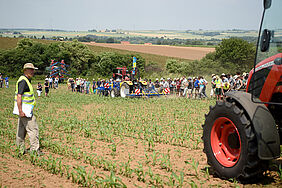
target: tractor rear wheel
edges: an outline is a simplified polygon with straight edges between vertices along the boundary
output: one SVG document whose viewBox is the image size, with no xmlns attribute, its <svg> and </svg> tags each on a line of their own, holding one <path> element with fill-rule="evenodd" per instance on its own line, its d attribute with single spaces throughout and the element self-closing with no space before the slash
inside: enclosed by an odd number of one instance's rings
<svg viewBox="0 0 282 188">
<path fill-rule="evenodd" d="M 110 95 L 112 98 L 120 96 L 119 95 L 119 93 L 117 88 L 112 88 L 110 92 Z"/>
<path fill-rule="evenodd" d="M 128 84 L 124 82 L 121 86 L 120 89 L 120 95 L 123 99 L 124 98 L 130 93 L 130 88 Z"/>
<path fill-rule="evenodd" d="M 206 116 L 205 124 L 203 126 L 203 131 L 204 151 L 206 154 L 208 163 L 219 177 L 224 179 L 235 178 L 242 182 L 247 181 L 253 181 L 257 180 L 259 175 L 263 173 L 262 167 L 263 161 L 258 158 L 258 146 L 256 137 L 251 123 L 248 119 L 243 109 L 240 109 L 236 104 L 225 101 L 217 101 L 216 106 L 210 107 L 210 111 Z"/>
<path fill-rule="evenodd" d="M 111 89 L 110 95 L 112 98 L 116 97 L 115 90 L 113 89 Z"/>
</svg>

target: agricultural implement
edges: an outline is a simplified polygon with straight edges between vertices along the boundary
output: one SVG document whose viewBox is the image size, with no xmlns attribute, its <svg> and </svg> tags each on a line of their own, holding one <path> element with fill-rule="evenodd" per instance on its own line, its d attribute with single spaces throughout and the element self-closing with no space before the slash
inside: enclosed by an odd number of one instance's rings
<svg viewBox="0 0 282 188">
<path fill-rule="evenodd" d="M 127 97 L 131 98 L 138 97 L 143 97 L 147 98 L 149 97 L 153 97 L 157 96 L 158 97 L 160 96 L 170 94 L 165 92 L 164 90 L 162 93 L 157 92 L 154 88 L 155 87 L 148 87 L 147 83 L 146 81 L 142 81 L 134 80 L 132 81 L 127 81 L 121 82 L 119 92 L 120 90 L 120 96 L 123 97 Z"/>
<path fill-rule="evenodd" d="M 170 94 L 169 88 L 166 88 L 160 93 L 155 90 L 154 87 L 148 87 L 148 83 L 145 81 L 140 80 L 135 78 L 137 74 L 139 79 L 139 72 L 137 67 L 136 66 L 136 62 L 137 58 L 133 57 L 133 70 L 129 72 L 129 71 L 125 66 L 121 68 L 122 67 L 118 67 L 114 70 L 113 77 L 113 82 L 107 84 L 103 86 L 98 88 L 98 90 L 107 94 L 107 96 L 109 92 L 111 97 L 120 97 L 124 98 L 126 97 L 133 98 L 146 97 L 144 98 L 166 95 Z"/>
<path fill-rule="evenodd" d="M 205 122 L 203 126 L 203 133 L 204 151 L 206 154 L 208 164 L 213 168 L 215 173 L 220 177 L 224 179 L 234 178 L 242 182 L 250 182 L 259 180 L 259 178 L 268 167 L 268 162 L 273 159 L 280 157 L 280 145 L 282 138 L 282 49 L 282 22 L 280 19 L 282 16 L 281 7 L 282 9 L 282 0 L 264 0 L 264 11 L 257 45 L 257 49 L 254 67 L 249 74 L 247 86 L 247 92 L 241 92 L 239 91 L 226 93 L 226 101 L 217 101 L 215 106 L 211 107 L 205 118 Z"/>
<path fill-rule="evenodd" d="M 49 70 L 50 74 L 50 77 L 53 78 L 59 77 L 61 79 L 59 80 L 65 79 L 64 76 L 71 76 L 67 73 L 69 72 L 66 70 L 69 65 L 65 64 L 64 60 L 60 61 L 62 62 L 54 62 L 54 60 L 51 60 L 51 62 L 50 67 L 47 67 L 46 70 Z"/>
</svg>

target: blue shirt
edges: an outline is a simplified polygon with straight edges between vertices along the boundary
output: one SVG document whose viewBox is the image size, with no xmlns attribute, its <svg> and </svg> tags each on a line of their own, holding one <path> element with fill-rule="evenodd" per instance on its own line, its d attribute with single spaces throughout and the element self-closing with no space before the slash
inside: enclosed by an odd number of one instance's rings
<svg viewBox="0 0 282 188">
<path fill-rule="evenodd" d="M 194 83 L 194 87 L 199 87 L 199 80 L 197 79 Z"/>
</svg>

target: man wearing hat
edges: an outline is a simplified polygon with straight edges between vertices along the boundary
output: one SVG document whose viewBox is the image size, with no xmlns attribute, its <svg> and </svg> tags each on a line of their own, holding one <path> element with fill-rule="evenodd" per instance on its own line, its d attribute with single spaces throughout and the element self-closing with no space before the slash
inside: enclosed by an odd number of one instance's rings
<svg viewBox="0 0 282 188">
<path fill-rule="evenodd" d="M 33 109 L 36 104 L 35 99 L 33 88 L 31 84 L 31 79 L 34 75 L 34 71 L 39 68 L 37 68 L 31 63 L 25 63 L 23 70 L 24 74 L 18 80 L 16 84 L 15 100 L 14 107 L 14 111 L 18 116 L 18 122 L 16 138 L 16 144 L 20 149 L 20 153 L 23 154 L 25 153 L 24 143 L 26 134 L 30 135 L 29 136 L 30 142 L 30 151 L 35 151 L 38 155 L 42 154 L 39 149 L 39 130 L 37 122 L 36 124 L 36 119 L 33 113 Z"/>
</svg>

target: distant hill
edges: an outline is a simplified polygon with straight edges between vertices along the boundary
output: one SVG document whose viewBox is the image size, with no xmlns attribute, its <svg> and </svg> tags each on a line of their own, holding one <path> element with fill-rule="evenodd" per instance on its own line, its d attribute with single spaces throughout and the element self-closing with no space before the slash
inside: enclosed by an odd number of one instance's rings
<svg viewBox="0 0 282 188">
<path fill-rule="evenodd" d="M 27 37 L 31 37 L 42 38 L 43 36 L 49 38 L 55 37 L 70 38 L 74 38 L 90 36 L 103 37 L 110 37 L 118 39 L 130 40 L 135 37 L 135 42 L 139 42 L 141 38 L 144 40 L 153 39 L 166 39 L 175 40 L 180 39 L 185 40 L 214 41 L 222 40 L 226 38 L 235 37 L 241 38 L 249 40 L 256 40 L 257 35 L 258 31 L 254 30 L 240 30 L 236 29 L 230 30 L 177 30 L 121 30 L 117 29 L 111 30 L 106 29 L 104 30 L 99 30 L 93 29 L 86 31 L 70 31 L 51 29 L 0 29 L 0 34 L 4 37 L 17 37 L 21 35 Z M 88 42 L 87 40 L 83 42 Z"/>
</svg>

